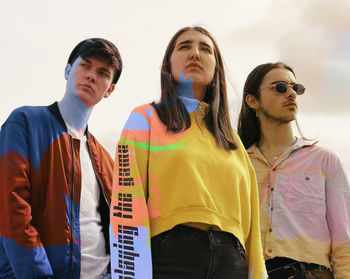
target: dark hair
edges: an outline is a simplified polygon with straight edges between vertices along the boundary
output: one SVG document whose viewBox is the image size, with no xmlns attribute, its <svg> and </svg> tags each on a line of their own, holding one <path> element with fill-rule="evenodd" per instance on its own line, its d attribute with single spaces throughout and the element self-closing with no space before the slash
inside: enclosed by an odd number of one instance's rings
<svg viewBox="0 0 350 279">
<path fill-rule="evenodd" d="M 175 94 L 177 84 L 171 73 L 171 66 L 170 59 L 172 54 L 178 37 L 187 31 L 194 30 L 199 32 L 210 38 L 214 46 L 214 52 L 216 63 L 214 76 L 212 81 L 207 87 L 206 94 L 203 100 L 210 105 L 204 117 L 204 121 L 208 129 L 214 136 L 218 146 L 226 150 L 235 150 L 236 146 L 233 132 L 229 117 L 225 73 L 222 58 L 217 43 L 208 31 L 201 27 L 186 27 L 181 29 L 173 36 L 168 45 L 163 60 L 161 70 L 161 97 L 158 103 L 153 102 L 152 104 L 155 108 L 162 122 L 166 125 L 168 130 L 175 132 L 179 132 L 188 129 L 191 125 L 191 120 L 184 104 Z"/>
<path fill-rule="evenodd" d="M 83 59 L 90 57 L 96 57 L 104 59 L 108 62 L 110 66 L 112 66 L 115 72 L 113 77 L 112 84 L 116 84 L 121 74 L 123 65 L 122 64 L 122 60 L 119 52 L 116 46 L 108 40 L 100 38 L 91 38 L 82 41 L 74 48 L 70 55 L 67 63 L 72 65 L 79 56 Z"/>
<path fill-rule="evenodd" d="M 246 96 L 249 94 L 254 96 L 258 101 L 260 98 L 260 93 L 259 89 L 263 79 L 268 72 L 274 69 L 279 68 L 289 70 L 295 77 L 295 74 L 292 68 L 284 63 L 280 62 L 275 63 L 270 63 L 262 64 L 256 67 L 248 76 L 244 86 L 243 93 L 243 97 L 241 109 L 239 116 L 238 123 L 238 133 L 246 149 L 248 148 L 253 144 L 260 140 L 260 124 L 254 109 L 250 108 L 246 102 Z M 302 134 L 297 124 L 300 135 Z"/>
</svg>

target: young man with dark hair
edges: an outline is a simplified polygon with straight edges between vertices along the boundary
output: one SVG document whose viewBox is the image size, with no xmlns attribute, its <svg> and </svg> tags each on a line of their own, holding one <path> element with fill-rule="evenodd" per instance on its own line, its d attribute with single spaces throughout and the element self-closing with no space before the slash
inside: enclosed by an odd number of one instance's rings
<svg viewBox="0 0 350 279">
<path fill-rule="evenodd" d="M 99 38 L 92 38 L 80 42 L 71 53 L 65 71 L 67 82 L 66 91 L 62 100 L 49 106 L 26 106 L 15 109 L 3 125 L 0 134 L 0 278 L 101 278 L 109 276 L 109 208 L 111 196 L 113 161 L 108 153 L 96 139 L 88 132 L 87 123 L 94 106 L 103 98 L 107 98 L 113 91 L 122 71 L 122 62 L 118 49 L 109 41 Z"/>
<path fill-rule="evenodd" d="M 261 237 L 266 265 L 270 279 L 297 278 L 295 279 L 316 278 L 324 279 L 329 278 L 344 279 L 350 278 L 350 189 L 348 181 L 338 157 L 332 152 L 319 146 L 316 142 L 296 137 L 293 133 L 291 122 L 296 119 L 298 104 L 298 96 L 304 93 L 305 87 L 297 83 L 293 69 L 284 63 L 268 63 L 257 66 L 249 75 L 244 86 L 243 101 L 239 119 L 238 132 L 246 148 L 256 172 L 260 198 L 260 219 Z"/>
</svg>

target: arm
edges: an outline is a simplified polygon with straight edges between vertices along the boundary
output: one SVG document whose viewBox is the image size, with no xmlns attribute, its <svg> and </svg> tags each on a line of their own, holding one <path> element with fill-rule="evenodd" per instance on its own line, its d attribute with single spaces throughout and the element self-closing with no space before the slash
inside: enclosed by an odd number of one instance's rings
<svg viewBox="0 0 350 279">
<path fill-rule="evenodd" d="M 0 260 L 0 266 L 3 264 L 11 269 L 16 278 L 39 278 L 53 275 L 52 270 L 45 251 L 41 242 L 39 233 L 33 225 L 30 200 L 31 200 L 31 194 L 30 171 L 31 168 L 29 160 L 28 139 L 24 122 L 19 120 L 21 118 L 17 114 L 13 113 L 2 127 L 0 134 L 0 231 L 1 245 L 5 255 Z"/>
<path fill-rule="evenodd" d="M 248 268 L 248 278 L 253 279 L 263 279 L 267 278 L 267 274 L 263 254 L 260 231 L 260 226 L 259 199 L 257 181 L 255 172 L 248 155 L 240 139 L 237 134 L 236 139 L 237 144 L 238 142 L 238 147 L 242 153 L 242 164 L 245 164 L 246 168 L 247 176 L 248 177 L 247 182 L 248 193 L 250 193 L 246 201 L 249 212 L 247 217 L 250 222 L 249 227 L 248 225 L 249 231 L 245 232 L 246 236 L 247 234 L 245 242 L 246 260 Z"/>
<path fill-rule="evenodd" d="M 128 275 L 133 278 L 152 279 L 152 268 L 150 242 L 150 229 L 147 205 L 148 164 L 149 150 L 149 141 L 150 127 L 149 122 L 150 118 L 143 109 L 135 109 L 131 114 L 122 132 L 121 138 L 117 146 L 113 182 L 113 188 L 112 192 L 110 237 L 111 241 L 111 256 L 112 278 L 123 278 Z"/>
<path fill-rule="evenodd" d="M 349 278 L 350 276 L 350 190 L 349 183 L 339 160 L 333 153 L 329 153 L 327 159 L 325 168 L 326 188 L 326 204 L 327 210 L 326 215 L 328 226 L 332 241 L 331 254 L 331 259 L 333 263 L 333 270 L 336 279 Z"/>
<path fill-rule="evenodd" d="M 267 274 L 264 261 L 260 233 L 260 228 L 259 205 L 259 200 L 257 184 L 255 171 L 254 171 L 247 154 L 246 157 L 249 170 L 251 184 L 251 192 L 250 201 L 251 217 L 250 232 L 248 237 L 246 241 L 246 246 L 249 278 L 259 279 L 263 279 L 267 278 Z"/>
</svg>

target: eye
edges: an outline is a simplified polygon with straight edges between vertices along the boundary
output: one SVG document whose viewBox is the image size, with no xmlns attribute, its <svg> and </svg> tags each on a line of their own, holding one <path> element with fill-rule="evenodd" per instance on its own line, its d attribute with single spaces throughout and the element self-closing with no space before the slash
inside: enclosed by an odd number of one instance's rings
<svg viewBox="0 0 350 279">
<path fill-rule="evenodd" d="M 187 45 L 182 45 L 178 48 L 179 50 L 183 49 L 187 49 L 190 47 Z"/>
<path fill-rule="evenodd" d="M 301 84 L 295 84 L 293 85 L 293 89 L 298 95 L 302 95 L 305 91 L 305 87 Z"/>
<path fill-rule="evenodd" d="M 100 74 L 100 75 L 106 78 L 109 78 L 109 76 L 106 72 L 102 71 L 98 73 Z"/>
<path fill-rule="evenodd" d="M 203 47 L 202 50 L 208 53 L 211 53 L 211 50 L 207 47 Z"/>
<path fill-rule="evenodd" d="M 275 86 L 275 90 L 279 93 L 282 94 L 286 92 L 288 87 L 287 86 L 284 82 L 279 82 L 274 85 Z"/>
</svg>

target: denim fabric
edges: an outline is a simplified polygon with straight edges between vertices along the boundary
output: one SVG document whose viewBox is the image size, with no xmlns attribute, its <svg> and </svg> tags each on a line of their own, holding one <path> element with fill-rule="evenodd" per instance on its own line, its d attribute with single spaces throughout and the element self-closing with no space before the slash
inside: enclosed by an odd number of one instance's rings
<svg viewBox="0 0 350 279">
<path fill-rule="evenodd" d="M 268 271 L 269 279 L 313 279 L 332 279 L 334 278 L 331 272 L 326 267 L 315 264 L 306 263 L 298 262 L 294 260 L 288 258 L 282 257 L 277 257 L 266 261 L 266 267 Z"/>
<path fill-rule="evenodd" d="M 245 261 L 245 253 L 243 248 L 235 236 L 229 233 L 220 231 L 206 231 L 182 225 L 178 225 L 171 230 L 162 233 L 156 236 L 151 238 L 152 257 L 153 267 L 153 279 L 160 279 L 234 279 L 248 279 L 248 273 Z"/>
</svg>

